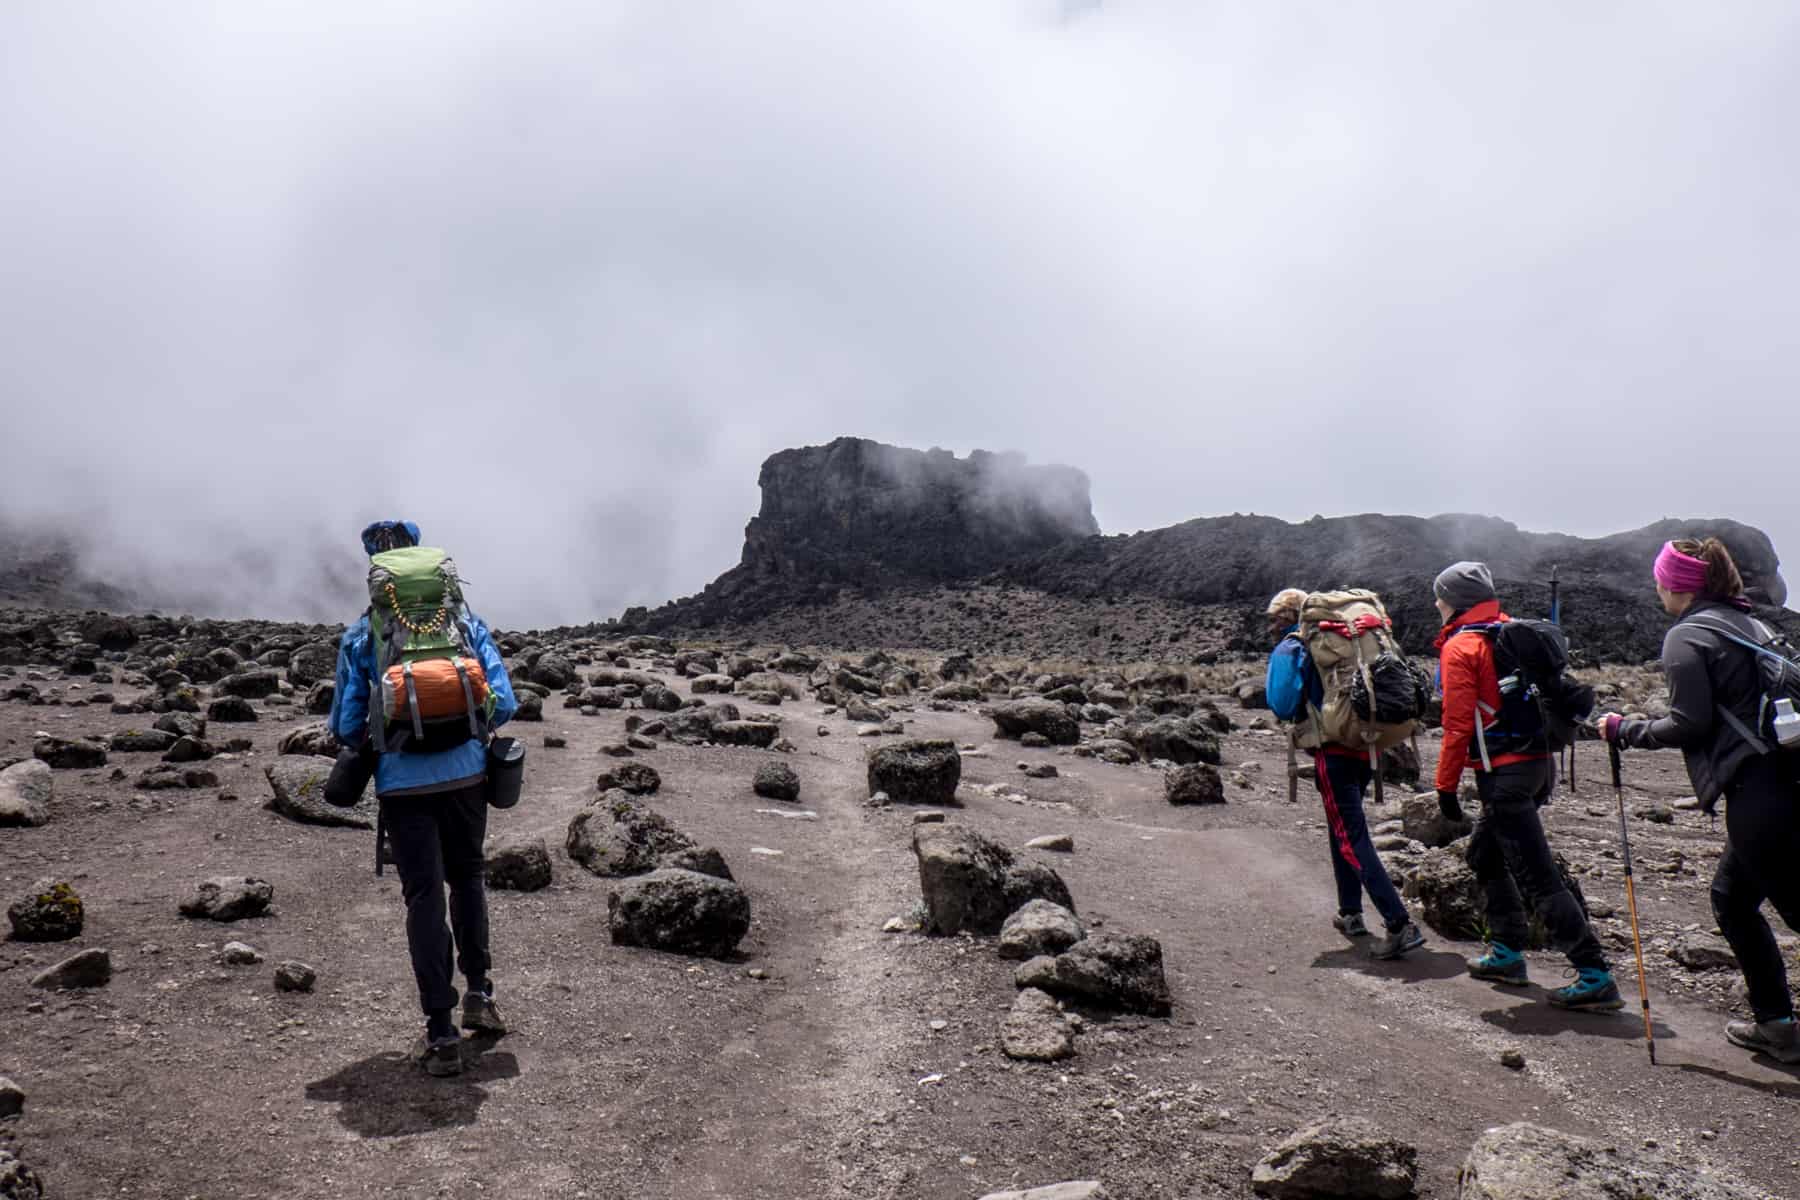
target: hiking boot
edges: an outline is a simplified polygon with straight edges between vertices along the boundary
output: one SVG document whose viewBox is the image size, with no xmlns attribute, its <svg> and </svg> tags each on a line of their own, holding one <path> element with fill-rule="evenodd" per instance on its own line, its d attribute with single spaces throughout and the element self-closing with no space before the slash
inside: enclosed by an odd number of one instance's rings
<svg viewBox="0 0 1800 1200">
<path fill-rule="evenodd" d="M 1390 930 L 1370 944 L 1369 951 L 1372 958 L 1379 960 L 1396 959 L 1408 952 L 1424 945 L 1425 939 L 1416 922 L 1408 921 L 1398 929 Z"/>
<path fill-rule="evenodd" d="M 453 1035 L 434 1039 L 422 1034 L 412 1049 L 412 1058 L 429 1074 L 435 1077 L 448 1077 L 458 1075 L 463 1071 L 460 1036 Z"/>
<path fill-rule="evenodd" d="M 1574 1011 L 1615 1011 L 1623 1008 L 1624 1002 L 1609 970 L 1597 968 L 1579 968 L 1576 981 L 1562 988 L 1552 990 L 1548 994 L 1549 1003 L 1556 1007 Z"/>
<path fill-rule="evenodd" d="M 1333 918 L 1334 928 L 1344 937 L 1352 942 L 1372 935 L 1367 927 L 1362 913 L 1341 914 Z"/>
<path fill-rule="evenodd" d="M 1466 965 L 1470 975 L 1476 979 L 1504 984 L 1510 986 L 1525 986 L 1529 983 L 1527 963 L 1522 954 L 1498 942 L 1492 942 L 1482 957 L 1467 960 Z"/>
<path fill-rule="evenodd" d="M 505 1035 L 508 1031 L 490 992 L 485 993 L 471 989 L 463 997 L 461 1012 L 461 1028 L 472 1032 L 497 1036 Z"/>
<path fill-rule="evenodd" d="M 1785 1064 L 1800 1064 L 1800 1028 L 1792 1018 L 1766 1022 L 1729 1022 L 1725 1028 L 1727 1038 L 1734 1044 L 1756 1053 L 1766 1054 Z"/>
</svg>

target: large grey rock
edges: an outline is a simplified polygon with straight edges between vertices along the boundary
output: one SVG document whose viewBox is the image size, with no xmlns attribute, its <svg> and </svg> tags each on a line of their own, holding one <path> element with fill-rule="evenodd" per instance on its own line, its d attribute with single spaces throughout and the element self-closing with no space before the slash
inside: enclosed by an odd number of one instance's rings
<svg viewBox="0 0 1800 1200">
<path fill-rule="evenodd" d="M 1738 969 L 1738 960 L 1728 944 L 1720 938 L 1695 934 L 1681 936 L 1668 951 L 1668 956 L 1685 968 L 1691 971 L 1700 972 Z"/>
<path fill-rule="evenodd" d="M 1079 724 L 1065 703 L 1039 697 L 1028 697 L 995 705 L 991 714 L 1001 737 L 1017 738 L 1027 733 L 1038 733 L 1054 744 L 1073 745 L 1080 741 Z"/>
<path fill-rule="evenodd" d="M 106 949 L 95 948 L 82 951 L 59 962 L 34 976 L 31 981 L 32 986 L 44 989 L 91 988 L 105 986 L 112 978 L 112 966 L 109 953 Z"/>
<path fill-rule="evenodd" d="M 1350 1200 L 1399 1200 L 1412 1194 L 1417 1174 L 1417 1148 L 1384 1134 L 1376 1125 L 1364 1118 L 1328 1116 L 1312 1121 L 1276 1146 L 1253 1168 L 1252 1185 L 1257 1194 L 1280 1200 L 1322 1200 L 1341 1197 Z"/>
<path fill-rule="evenodd" d="M 337 737 L 331 730 L 327 722 L 319 721 L 299 726 L 283 736 L 278 744 L 278 752 L 282 755 L 307 755 L 334 758 L 342 747 Z"/>
<path fill-rule="evenodd" d="M 287 668 L 288 680 L 298 688 L 307 688 L 334 679 L 338 649 L 331 643 L 309 643 L 294 651 L 290 657 Z"/>
<path fill-rule="evenodd" d="M 1074 1030 L 1053 997 L 1037 988 L 1026 988 L 1019 991 L 1001 1029 L 1001 1047 L 1006 1056 L 1017 1060 L 1050 1062 L 1070 1057 L 1075 1051 Z"/>
<path fill-rule="evenodd" d="M 215 756 L 217 752 L 215 748 L 203 738 L 185 735 L 178 738 L 163 757 L 164 762 L 175 763 L 188 763 L 207 760 Z"/>
<path fill-rule="evenodd" d="M 921 888 L 927 913 L 925 932 L 936 935 L 949 935 L 964 931 L 985 935 L 998 934 L 1008 916 L 1033 898 L 1049 899 L 1073 911 L 1073 903 L 1059 875 L 1039 863 L 1018 863 L 1009 849 L 958 823 L 915 825 L 912 844 L 919 865 Z"/>
<path fill-rule="evenodd" d="M 752 782 L 753 793 L 766 798 L 794 802 L 800 799 L 800 780 L 796 771 L 785 762 L 768 762 L 758 767 Z"/>
<path fill-rule="evenodd" d="M 1099 1181 L 1070 1181 L 1037 1188 L 990 1193 L 979 1200 L 1107 1200 L 1108 1194 Z"/>
<path fill-rule="evenodd" d="M 736 705 L 730 702 L 720 702 L 713 704 L 684 707 L 671 714 L 666 720 L 667 735 L 670 740 L 689 745 L 696 745 L 715 741 L 715 728 L 726 723 L 739 721 L 741 714 Z"/>
<path fill-rule="evenodd" d="M 651 810 L 623 791 L 609 791 L 598 797 L 571 819 L 564 844 L 569 857 L 594 875 L 619 878 L 655 870 L 665 857 L 694 846 L 693 841 L 661 814 Z"/>
<path fill-rule="evenodd" d="M 730 675 L 713 673 L 697 676 L 691 681 L 690 688 L 693 695 L 716 694 L 730 694 L 736 690 L 736 682 Z"/>
<path fill-rule="evenodd" d="M 1075 914 L 1060 904 L 1042 899 L 1034 899 L 1027 902 L 1006 918 L 1000 931 L 997 952 L 1001 958 L 1022 960 L 1044 955 L 1057 955 L 1082 939 L 1085 931 Z"/>
<path fill-rule="evenodd" d="M 198 882 L 191 893 L 179 906 L 180 914 L 191 918 L 228 922 L 267 915 L 272 904 L 273 888 L 267 881 L 252 877 L 216 877 Z"/>
<path fill-rule="evenodd" d="M 310 824 L 370 829 L 375 827 L 376 807 L 373 782 L 367 788 L 356 806 L 338 809 L 324 800 L 324 787 L 332 766 L 331 760 L 309 755 L 283 755 L 263 768 L 273 794 L 266 807 L 295 821 Z"/>
<path fill-rule="evenodd" d="M 84 908 L 80 897 L 68 882 L 47 878 L 34 882 L 28 892 L 9 906 L 8 915 L 14 940 L 30 942 L 52 942 L 68 940 L 80 936 L 84 923 Z"/>
<path fill-rule="evenodd" d="M 674 713 L 682 707 L 682 700 L 679 694 L 662 684 L 652 684 L 645 687 L 640 697 L 640 703 L 646 709 L 668 713 Z"/>
<path fill-rule="evenodd" d="M 716 722 L 712 727 L 712 740 L 718 744 L 767 749 L 774 745 L 780 734 L 780 727 L 771 722 L 742 720 Z"/>
<path fill-rule="evenodd" d="M 208 704 L 207 712 L 208 720 L 219 723 L 254 723 L 258 721 L 258 715 L 254 707 L 245 697 L 227 695 L 216 698 Z"/>
<path fill-rule="evenodd" d="M 183 737 L 204 738 L 208 722 L 202 717 L 194 713 L 175 711 L 160 715 L 152 728 L 174 734 L 178 738 Z"/>
<path fill-rule="evenodd" d="M 723 957 L 731 953 L 749 930 L 751 916 L 750 903 L 744 892 L 733 881 L 691 871 L 668 867 L 625 881 L 614 890 L 608 901 L 609 926 L 613 943 L 685 954 Z"/>
<path fill-rule="evenodd" d="M 1057 996 L 1104 1008 L 1166 1016 L 1171 1012 L 1171 1000 L 1163 969 L 1161 944 L 1151 936 L 1095 932 L 1053 959 L 1046 968 L 1044 958 L 1029 960 L 1015 976 L 1021 986 L 1036 986 Z"/>
<path fill-rule="evenodd" d="M 867 760 L 867 778 L 869 795 L 884 791 L 892 802 L 945 807 L 961 806 L 956 794 L 961 774 L 961 755 L 955 743 L 947 740 L 914 739 L 879 747 L 869 752 Z"/>
<path fill-rule="evenodd" d="M 107 748 L 98 741 L 82 739 L 70 739 L 47 735 L 36 739 L 33 748 L 34 757 L 53 768 L 62 769 L 89 769 L 105 766 L 107 759 Z"/>
<path fill-rule="evenodd" d="M 548 886 L 552 880 L 552 863 L 546 844 L 541 837 L 506 841 L 488 852 L 486 859 L 486 885 L 493 889 L 532 892 Z"/>
<path fill-rule="evenodd" d="M 1404 795 L 1401 804 L 1401 813 L 1404 836 L 1432 848 L 1442 848 L 1461 838 L 1469 836 L 1473 827 L 1472 822 L 1466 819 L 1459 822 L 1450 821 L 1443 816 L 1435 792 Z"/>
<path fill-rule="evenodd" d="M 1165 798 L 1169 804 L 1179 806 L 1221 804 L 1226 802 L 1223 780 L 1217 767 L 1203 761 L 1175 766 L 1164 775 Z"/>
<path fill-rule="evenodd" d="M 5 1143 L 0 1143 L 0 1200 L 43 1200 L 44 1195 L 43 1184 L 30 1167 L 20 1160 L 15 1149 Z"/>
<path fill-rule="evenodd" d="M 656 793 L 660 789 L 661 779 L 655 768 L 643 763 L 626 762 L 608 768 L 600 772 L 596 780 L 596 787 L 600 793 L 617 789 L 633 795 L 648 795 Z"/>
<path fill-rule="evenodd" d="M 214 688 L 215 695 L 240 697 L 246 699 L 260 699 L 273 695 L 280 690 L 280 672 L 271 668 L 259 668 L 229 675 L 218 681 Z"/>
<path fill-rule="evenodd" d="M 147 790 L 192 789 L 217 786 L 220 780 L 212 770 L 197 766 L 165 763 L 147 769 L 141 773 L 134 783 L 135 788 Z"/>
<path fill-rule="evenodd" d="M 1207 763 L 1217 766 L 1223 761 L 1218 736 L 1201 716 L 1165 716 L 1125 729 L 1124 738 L 1146 759 L 1164 759 L 1178 764 Z"/>
<path fill-rule="evenodd" d="M 1770 1193 L 1708 1173 L 1691 1163 L 1644 1150 L 1626 1149 L 1527 1123 L 1519 1123 L 1488 1130 L 1477 1140 L 1460 1170 L 1458 1200 L 1760 1200 Z"/>
<path fill-rule="evenodd" d="M 108 741 L 109 750 L 118 753 L 162 753 L 171 748 L 178 736 L 167 731 L 154 729 L 147 730 L 125 730 L 111 736 Z"/>
<path fill-rule="evenodd" d="M 53 780 L 50 764 L 36 759 L 16 763 L 0 771 L 0 827 L 41 827 L 50 820 Z"/>
</svg>

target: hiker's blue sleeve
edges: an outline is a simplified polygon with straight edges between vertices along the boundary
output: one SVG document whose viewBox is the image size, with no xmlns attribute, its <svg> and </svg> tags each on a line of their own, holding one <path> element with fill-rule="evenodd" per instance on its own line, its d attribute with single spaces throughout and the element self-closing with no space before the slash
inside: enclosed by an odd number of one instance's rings
<svg viewBox="0 0 1800 1200">
<path fill-rule="evenodd" d="M 470 623 L 473 644 L 487 679 L 490 691 L 497 703 L 489 723 L 491 727 L 497 728 L 510 721 L 517 711 L 517 702 L 504 661 L 484 622 L 471 614 Z"/>
<path fill-rule="evenodd" d="M 1309 690 L 1306 669 L 1308 662 L 1304 646 L 1292 638 L 1286 638 L 1272 651 L 1267 668 L 1265 686 L 1268 707 L 1282 721 L 1297 720 L 1302 710 L 1302 698 Z"/>
<path fill-rule="evenodd" d="M 372 665 L 367 659 L 369 651 L 367 623 L 360 622 L 346 631 L 340 642 L 337 664 L 333 704 L 329 721 L 332 732 L 347 745 L 357 745 L 367 733 Z"/>
</svg>

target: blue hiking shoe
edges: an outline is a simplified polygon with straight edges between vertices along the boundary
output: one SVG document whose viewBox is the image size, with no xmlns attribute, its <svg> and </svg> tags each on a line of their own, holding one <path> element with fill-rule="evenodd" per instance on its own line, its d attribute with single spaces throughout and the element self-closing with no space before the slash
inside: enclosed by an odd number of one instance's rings
<svg viewBox="0 0 1800 1200">
<path fill-rule="evenodd" d="M 1529 984 L 1527 963 L 1522 954 L 1499 942 L 1491 942 L 1483 956 L 1466 961 L 1467 968 L 1472 978 L 1514 986 L 1525 986 Z"/>
<path fill-rule="evenodd" d="M 1615 1011 L 1624 1007 L 1624 1001 L 1609 970 L 1598 968 L 1579 968 L 1576 982 L 1548 992 L 1548 1001 L 1555 1007 L 1576 1011 Z"/>
</svg>

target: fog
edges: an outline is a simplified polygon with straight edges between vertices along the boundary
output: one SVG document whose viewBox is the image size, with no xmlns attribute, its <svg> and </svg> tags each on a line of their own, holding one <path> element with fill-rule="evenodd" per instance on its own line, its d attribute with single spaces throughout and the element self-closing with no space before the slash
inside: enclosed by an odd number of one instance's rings
<svg viewBox="0 0 1800 1200">
<path fill-rule="evenodd" d="M 92 571 L 217 596 L 217 607 L 283 616 L 336 612 L 366 519 L 408 516 L 457 556 L 479 609 L 507 625 L 587 620 L 694 591 L 735 561 L 766 454 L 851 433 L 905 445 L 1010 450 L 1087 471 L 1103 528 L 1123 532 L 1211 513 L 1490 512 L 1531 528 L 1597 535 L 1673 515 L 1735 516 L 1800 547 L 1790 459 L 1798 418 L 1795 114 L 1800 108 L 1800 8 L 1788 3 L 1230 5 L 1181 0 L 920 0 L 914 3 L 294 3 L 77 6 L 28 0 L 0 8 L 0 254 L 0 393 L 6 437 L 0 516 L 79 531 Z"/>
</svg>

